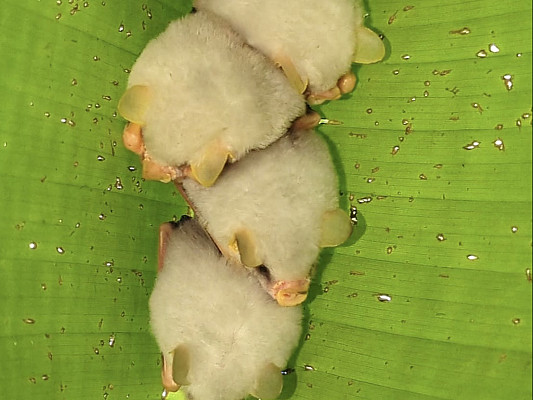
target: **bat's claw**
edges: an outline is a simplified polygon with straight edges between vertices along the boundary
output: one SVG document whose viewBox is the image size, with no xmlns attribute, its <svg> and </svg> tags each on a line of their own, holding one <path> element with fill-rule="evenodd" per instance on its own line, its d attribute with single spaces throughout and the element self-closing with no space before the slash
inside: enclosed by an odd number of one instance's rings
<svg viewBox="0 0 533 400">
<path fill-rule="evenodd" d="M 143 169 L 142 173 L 142 177 L 147 180 L 157 180 L 162 182 L 167 183 L 176 178 L 176 175 L 173 168 L 167 166 L 163 166 L 150 159 L 150 158 L 145 156 L 142 162 Z"/>
<path fill-rule="evenodd" d="M 126 148 L 140 156 L 142 161 L 142 177 L 147 180 L 157 180 L 166 183 L 183 176 L 188 172 L 186 168 L 176 168 L 169 166 L 161 165 L 153 160 L 151 158 L 147 152 L 144 143 L 142 132 L 142 126 L 137 123 L 130 122 L 126 126 L 123 132 L 123 141 Z"/>
<path fill-rule="evenodd" d="M 142 128 L 140 124 L 134 123 L 128 123 L 124 129 L 122 137 L 124 145 L 127 149 L 139 155 L 143 154 L 145 150 L 144 143 L 142 135 Z"/>
</svg>

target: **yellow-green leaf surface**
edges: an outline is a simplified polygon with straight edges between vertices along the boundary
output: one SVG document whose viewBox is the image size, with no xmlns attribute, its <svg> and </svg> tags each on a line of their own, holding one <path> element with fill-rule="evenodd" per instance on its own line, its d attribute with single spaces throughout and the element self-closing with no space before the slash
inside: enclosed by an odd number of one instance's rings
<svg viewBox="0 0 533 400">
<path fill-rule="evenodd" d="M 351 240 L 339 248 L 325 250 L 305 308 L 304 333 L 285 380 L 284 399 L 531 399 L 532 358 L 531 251 L 532 238 L 531 74 L 531 1 L 399 1 L 367 0 L 368 25 L 384 35 L 388 55 L 381 64 L 354 67 L 359 82 L 353 94 L 317 108 L 326 118 L 343 121 L 343 126 L 321 126 L 320 131 L 328 141 L 339 172 L 343 207 L 357 206 L 359 223 Z M 127 83 L 127 72 L 148 41 L 164 30 L 168 22 L 190 11 L 189 1 L 5 0 L 0 7 L 0 87 L 2 91 L 0 141 L 0 337 L 2 398 L 63 399 L 160 399 L 160 353 L 149 329 L 147 304 L 156 274 L 158 224 L 188 212 L 172 185 L 142 181 L 138 157 L 123 148 L 121 138 L 124 122 L 116 113 L 117 102 Z"/>
</svg>

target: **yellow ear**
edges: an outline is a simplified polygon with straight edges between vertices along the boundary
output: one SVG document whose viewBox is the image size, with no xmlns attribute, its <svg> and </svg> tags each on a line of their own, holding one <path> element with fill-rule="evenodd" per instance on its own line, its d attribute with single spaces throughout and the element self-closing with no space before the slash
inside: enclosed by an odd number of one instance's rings
<svg viewBox="0 0 533 400">
<path fill-rule="evenodd" d="M 222 171 L 228 159 L 231 155 L 227 148 L 222 145 L 217 139 L 211 143 L 207 145 L 195 159 L 191 161 L 190 165 L 192 177 L 203 186 L 208 187 L 213 185 Z"/>
<path fill-rule="evenodd" d="M 252 395 L 263 400 L 272 400 L 277 398 L 280 394 L 282 390 L 283 386 L 283 381 L 280 368 L 272 363 L 263 368 L 258 378 L 255 383 L 255 386 L 253 390 Z"/>
<path fill-rule="evenodd" d="M 181 344 L 176 347 L 173 352 L 172 371 L 172 376 L 175 383 L 181 386 L 190 384 L 187 378 L 190 366 L 190 355 L 188 350 L 185 345 Z"/>
<path fill-rule="evenodd" d="M 129 121 L 143 126 L 145 122 L 145 114 L 149 106 L 152 99 L 152 92 L 148 86 L 142 85 L 134 85 L 126 90 L 119 101 L 118 106 L 118 111 L 122 117 Z"/>
<path fill-rule="evenodd" d="M 274 58 L 275 63 L 281 68 L 289 81 L 292 87 L 299 93 L 304 93 L 307 87 L 308 83 L 307 77 L 303 78 L 300 76 L 295 66 L 290 58 L 286 54 L 282 53 L 278 53 Z"/>
<path fill-rule="evenodd" d="M 322 217 L 321 230 L 320 247 L 334 247 L 340 245 L 348 239 L 352 232 L 352 226 L 350 218 L 344 211 L 339 208 L 334 210 L 325 212 Z"/>
<path fill-rule="evenodd" d="M 240 255 L 241 262 L 248 267 L 256 267 L 260 266 L 263 262 L 258 255 L 257 246 L 252 234 L 249 229 L 241 229 L 235 233 L 235 238 L 233 244 L 237 249 Z"/>
<path fill-rule="evenodd" d="M 365 64 L 375 63 L 382 60 L 385 55 L 385 47 L 383 42 L 377 34 L 371 30 L 365 27 L 361 27 L 356 30 L 356 47 L 352 61 L 356 63 Z"/>
</svg>

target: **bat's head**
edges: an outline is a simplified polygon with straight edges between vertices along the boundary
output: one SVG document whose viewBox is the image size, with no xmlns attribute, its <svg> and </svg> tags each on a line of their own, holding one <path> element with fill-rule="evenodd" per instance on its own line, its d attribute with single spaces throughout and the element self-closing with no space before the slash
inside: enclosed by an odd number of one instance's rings
<svg viewBox="0 0 533 400">
<path fill-rule="evenodd" d="M 300 266 L 296 272 L 292 266 L 273 264 L 268 264 L 268 258 L 254 234 L 251 230 L 245 228 L 235 232 L 233 239 L 227 248 L 222 247 L 225 251 L 227 257 L 241 263 L 252 271 L 266 291 L 282 306 L 295 306 L 302 303 L 306 299 L 310 283 L 309 276 L 309 271 L 311 267 Z"/>
<path fill-rule="evenodd" d="M 313 268 L 321 247 L 332 247 L 342 244 L 352 233 L 352 224 L 350 218 L 342 209 L 338 208 L 323 213 L 318 243 L 303 243 L 298 240 L 284 242 L 285 251 L 278 246 L 277 257 L 271 257 L 269 252 L 265 251 L 263 243 L 257 239 L 252 231 L 245 228 L 235 232 L 234 239 L 230 244 L 230 258 L 240 258 L 240 262 L 253 271 L 266 291 L 282 306 L 294 306 L 302 303 L 307 297 Z"/>
</svg>

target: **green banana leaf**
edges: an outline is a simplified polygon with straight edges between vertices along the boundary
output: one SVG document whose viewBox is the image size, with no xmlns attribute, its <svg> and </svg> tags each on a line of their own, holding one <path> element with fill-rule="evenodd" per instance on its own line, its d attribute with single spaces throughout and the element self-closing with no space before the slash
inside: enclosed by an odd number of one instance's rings
<svg viewBox="0 0 533 400">
<path fill-rule="evenodd" d="M 383 34 L 388 53 L 383 63 L 353 67 L 359 81 L 353 93 L 316 109 L 327 119 L 341 121 L 343 125 L 323 125 L 318 129 L 328 141 L 339 172 L 343 208 L 358 211 L 358 224 L 351 240 L 344 246 L 324 252 L 305 309 L 304 334 L 289 367 L 281 399 L 530 399 L 532 395 L 532 253 L 532 108 L 532 6 L 530 1 L 400 1 L 367 0 L 368 26 Z M 156 274 L 158 224 L 189 212 L 173 186 L 141 180 L 139 158 L 122 147 L 121 136 L 124 122 L 116 113 L 117 101 L 127 85 L 128 71 L 147 42 L 164 30 L 168 22 L 190 11 L 189 1 L 5 0 L 0 7 L 0 88 L 4 94 L 0 102 L 0 320 L 1 398 L 62 399 L 160 399 L 160 354 L 149 329 L 147 303 Z"/>
</svg>

